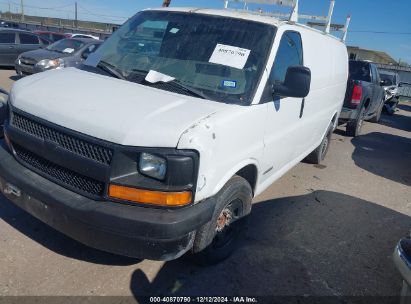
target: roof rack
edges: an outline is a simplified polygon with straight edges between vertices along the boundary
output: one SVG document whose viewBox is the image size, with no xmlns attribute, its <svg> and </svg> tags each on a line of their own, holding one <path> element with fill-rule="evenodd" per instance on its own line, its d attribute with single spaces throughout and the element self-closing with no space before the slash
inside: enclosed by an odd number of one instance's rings
<svg viewBox="0 0 411 304">
<path fill-rule="evenodd" d="M 332 24 L 331 22 L 335 4 L 335 0 L 330 0 L 330 4 L 329 11 L 327 16 L 321 16 L 307 15 L 299 14 L 298 8 L 299 4 L 299 0 L 224 0 L 224 7 L 227 9 L 229 5 L 229 2 L 240 3 L 244 3 L 244 9 L 247 10 L 249 3 L 273 5 L 287 7 L 292 7 L 292 11 L 289 13 L 266 13 L 261 10 L 257 13 L 266 16 L 270 16 L 280 18 L 286 18 L 290 22 L 297 22 L 301 19 L 318 21 L 316 22 L 308 22 L 306 25 L 315 28 L 321 28 L 325 33 L 329 34 L 331 30 L 336 31 L 342 31 L 343 35 L 340 39 L 345 42 L 349 25 L 350 24 L 351 16 L 348 16 L 345 25 L 339 24 Z"/>
</svg>

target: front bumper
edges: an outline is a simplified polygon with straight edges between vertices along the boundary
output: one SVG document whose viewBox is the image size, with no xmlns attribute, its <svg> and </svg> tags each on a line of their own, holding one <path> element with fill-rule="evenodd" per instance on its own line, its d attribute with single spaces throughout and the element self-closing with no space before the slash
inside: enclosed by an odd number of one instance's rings
<svg viewBox="0 0 411 304">
<path fill-rule="evenodd" d="M 348 120 L 352 120 L 356 119 L 357 115 L 357 109 L 352 109 L 344 107 L 343 107 L 340 114 L 339 119 L 342 120 L 346 121 Z"/>
<path fill-rule="evenodd" d="M 27 65 L 23 64 L 17 60 L 16 59 L 15 66 L 15 70 L 18 75 L 29 75 L 39 73 L 48 70 L 37 66 L 35 65 Z"/>
<path fill-rule="evenodd" d="M 0 150 L 0 189 L 7 198 L 18 206 L 55 229 L 84 244 L 105 251 L 127 256 L 141 258 L 157 260 L 171 260 L 179 257 L 191 248 L 196 230 L 211 220 L 215 204 L 214 199 L 209 199 L 191 206 L 175 209 L 163 209 L 130 205 L 106 201 L 95 201 L 68 190 L 44 178 L 23 166 L 12 156 L 6 147 L 4 141 L 1 141 Z"/>
</svg>

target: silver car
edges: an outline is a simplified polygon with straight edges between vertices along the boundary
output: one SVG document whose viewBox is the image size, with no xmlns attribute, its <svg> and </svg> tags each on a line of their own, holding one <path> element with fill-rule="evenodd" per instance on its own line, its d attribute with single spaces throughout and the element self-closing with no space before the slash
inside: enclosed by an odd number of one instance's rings
<svg viewBox="0 0 411 304">
<path fill-rule="evenodd" d="M 60 68 L 77 66 L 88 57 L 88 55 L 96 50 L 102 42 L 94 39 L 84 38 L 68 38 L 57 41 L 44 49 L 39 49 L 22 53 L 17 59 L 15 63 L 15 69 L 18 75 L 28 75 L 48 70 Z"/>
</svg>

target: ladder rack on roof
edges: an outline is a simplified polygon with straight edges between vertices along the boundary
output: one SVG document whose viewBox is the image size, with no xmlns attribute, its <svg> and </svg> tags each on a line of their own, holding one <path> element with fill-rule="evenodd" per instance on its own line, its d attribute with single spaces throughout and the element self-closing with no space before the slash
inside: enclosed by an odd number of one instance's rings
<svg viewBox="0 0 411 304">
<path fill-rule="evenodd" d="M 325 33 L 329 34 L 331 30 L 344 32 L 341 41 L 345 42 L 349 25 L 352 17 L 348 16 L 345 25 L 337 24 L 331 24 L 331 21 L 335 4 L 335 0 L 331 0 L 328 15 L 326 16 L 321 16 L 307 15 L 299 14 L 298 8 L 299 0 L 224 0 L 224 5 L 227 10 L 229 2 L 240 3 L 244 3 L 244 9 L 247 9 L 247 5 L 250 3 L 269 5 L 273 5 L 287 7 L 292 7 L 291 13 L 265 13 L 260 10 L 258 14 L 266 16 L 289 18 L 288 19 L 289 22 L 298 22 L 299 19 L 312 20 L 319 21 L 323 21 L 323 23 L 319 22 L 308 22 L 307 25 L 314 28 L 322 28 Z"/>
</svg>

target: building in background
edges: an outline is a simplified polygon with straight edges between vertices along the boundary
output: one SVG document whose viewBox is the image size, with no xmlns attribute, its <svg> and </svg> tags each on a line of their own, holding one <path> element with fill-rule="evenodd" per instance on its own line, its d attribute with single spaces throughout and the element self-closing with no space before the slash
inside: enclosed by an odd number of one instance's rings
<svg viewBox="0 0 411 304">
<path fill-rule="evenodd" d="M 391 57 L 391 56 L 384 52 L 380 51 L 365 49 L 359 47 L 353 46 L 347 46 L 350 61 L 351 60 L 368 60 L 376 63 L 388 65 L 398 65 L 397 61 Z"/>
</svg>

